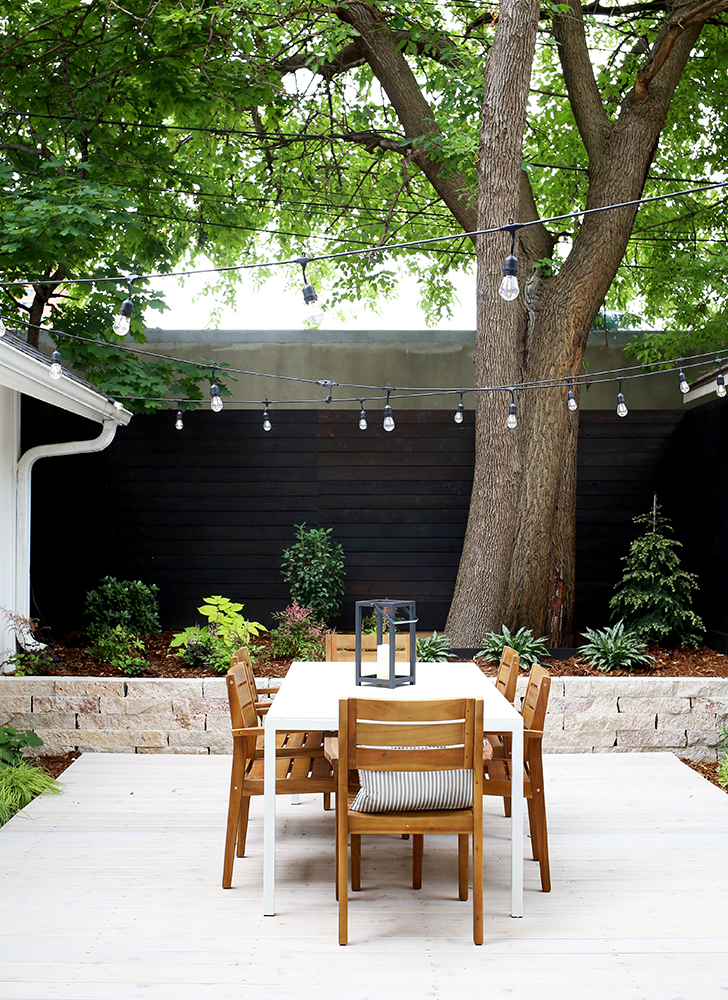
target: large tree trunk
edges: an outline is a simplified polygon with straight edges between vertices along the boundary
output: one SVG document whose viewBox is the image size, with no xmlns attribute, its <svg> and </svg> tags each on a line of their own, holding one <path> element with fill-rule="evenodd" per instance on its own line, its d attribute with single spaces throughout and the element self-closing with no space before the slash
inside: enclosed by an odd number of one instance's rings
<svg viewBox="0 0 728 1000">
<path fill-rule="evenodd" d="M 545 278 L 533 272 L 518 303 L 502 303 L 496 292 L 507 245 L 484 239 L 478 254 L 478 326 L 475 358 L 477 386 L 549 379 L 563 380 L 563 387 L 516 393 L 520 421 L 515 432 L 505 429 L 506 402 L 500 393 L 482 393 L 476 411 L 476 447 L 473 491 L 461 562 L 446 631 L 455 646 L 477 646 L 485 631 L 526 626 L 555 646 L 570 644 L 574 598 L 576 462 L 578 420 L 566 407 L 567 379 L 580 371 L 589 330 L 621 262 L 635 220 L 635 206 L 586 216 L 575 238 L 570 256 L 557 276 Z M 590 163 L 587 209 L 639 199 L 673 93 L 700 28 L 696 23 L 676 39 L 666 30 L 660 38 L 670 37 L 670 50 L 649 83 L 628 95 L 617 122 L 608 119 L 592 74 L 578 0 L 571 0 L 571 14 L 553 20 L 566 84 Z M 513 213 L 514 170 L 521 157 L 506 119 L 520 121 L 513 86 L 498 84 L 500 71 L 513 72 L 513 62 L 525 55 L 531 42 L 517 20 L 534 17 L 531 6 L 518 2 L 513 10 L 501 3 L 498 33 L 488 64 L 481 139 L 479 228 L 503 225 Z M 528 274 L 539 253 L 522 238 L 518 251 L 522 274 Z M 496 44 L 503 33 L 510 37 L 500 47 Z M 527 229 L 528 241 L 538 239 Z"/>
</svg>

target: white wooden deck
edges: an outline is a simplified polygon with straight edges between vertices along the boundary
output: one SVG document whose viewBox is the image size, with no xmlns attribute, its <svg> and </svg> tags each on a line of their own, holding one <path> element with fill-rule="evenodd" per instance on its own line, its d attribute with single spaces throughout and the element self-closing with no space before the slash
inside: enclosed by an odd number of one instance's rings
<svg viewBox="0 0 728 1000">
<path fill-rule="evenodd" d="M 552 755 L 545 759 L 554 891 L 540 893 L 536 864 L 526 862 L 525 918 L 508 916 L 508 828 L 498 800 L 487 800 L 485 938 L 482 948 L 471 944 L 471 904 L 456 901 L 455 838 L 430 838 L 425 845 L 424 888 L 418 893 L 408 888 L 410 842 L 374 838 L 364 844 L 363 891 L 350 900 L 350 946 L 337 945 L 333 874 L 333 817 L 311 796 L 297 806 L 279 798 L 278 916 L 262 917 L 261 882 L 262 802 L 254 799 L 247 858 L 237 860 L 232 891 L 219 888 L 230 757 L 216 756 L 85 754 L 64 774 L 65 795 L 38 799 L 0 831 L 0 999 L 5 1000 L 348 1000 L 465 1000 L 508 996 L 509 1000 L 721 1000 L 728 998 L 728 797 L 669 754 Z"/>
</svg>

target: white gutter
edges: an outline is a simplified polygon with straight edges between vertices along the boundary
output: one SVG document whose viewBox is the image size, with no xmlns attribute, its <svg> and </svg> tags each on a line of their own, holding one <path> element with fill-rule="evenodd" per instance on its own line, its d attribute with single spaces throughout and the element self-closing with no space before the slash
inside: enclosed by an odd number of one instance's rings
<svg viewBox="0 0 728 1000">
<path fill-rule="evenodd" d="M 30 595 L 31 479 L 32 467 L 37 460 L 47 457 L 58 457 L 103 451 L 113 441 L 119 421 L 111 418 L 105 418 L 101 432 L 97 438 L 36 446 L 25 452 L 18 461 L 16 471 L 17 528 L 16 533 L 16 588 L 15 611 L 25 617 L 30 618 Z"/>
</svg>

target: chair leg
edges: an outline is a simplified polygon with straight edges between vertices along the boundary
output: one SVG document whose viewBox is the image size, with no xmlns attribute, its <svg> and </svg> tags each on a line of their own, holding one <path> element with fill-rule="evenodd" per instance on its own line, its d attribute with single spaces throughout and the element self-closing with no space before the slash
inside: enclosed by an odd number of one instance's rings
<svg viewBox="0 0 728 1000">
<path fill-rule="evenodd" d="M 323 792 L 323 807 L 324 811 L 331 811 L 331 792 Z"/>
<path fill-rule="evenodd" d="M 476 824 L 476 828 L 473 833 L 473 940 L 476 945 L 482 945 L 483 941 L 483 833 L 482 824 Z"/>
<path fill-rule="evenodd" d="M 510 797 L 503 797 L 504 809 L 504 815 L 510 819 L 511 813 L 511 801 Z"/>
<path fill-rule="evenodd" d="M 459 893 L 459 899 L 466 902 L 468 898 L 469 851 L 469 834 L 458 834 L 458 871 Z"/>
<path fill-rule="evenodd" d="M 351 883 L 352 891 L 361 891 L 361 835 L 351 834 L 351 860 L 352 870 Z"/>
<path fill-rule="evenodd" d="M 424 835 L 420 834 L 414 834 L 412 838 L 413 840 L 413 854 L 412 885 L 413 889 L 418 890 L 422 888 L 423 853 L 424 841 Z"/>
<path fill-rule="evenodd" d="M 533 798 L 529 803 L 534 815 L 534 827 L 537 831 L 538 845 L 538 858 L 540 869 L 542 891 L 547 892 L 551 891 L 550 868 L 546 814 L 542 779 L 538 788 L 534 787 Z"/>
<path fill-rule="evenodd" d="M 237 847 L 237 857 L 243 857 L 245 854 L 247 833 L 250 801 L 250 797 L 244 794 L 240 807 L 238 828 Z"/>
<path fill-rule="evenodd" d="M 239 828 L 239 820 L 243 796 L 242 791 L 244 772 L 244 757 L 238 752 L 234 751 L 231 778 L 224 857 L 222 888 L 231 888 L 236 845 L 240 835 Z"/>
<path fill-rule="evenodd" d="M 528 797 L 527 802 L 528 816 L 532 850 L 532 860 L 539 861 L 540 852 L 539 837 L 539 831 L 537 827 L 535 816 L 535 811 L 533 807 L 533 799 Z"/>
</svg>

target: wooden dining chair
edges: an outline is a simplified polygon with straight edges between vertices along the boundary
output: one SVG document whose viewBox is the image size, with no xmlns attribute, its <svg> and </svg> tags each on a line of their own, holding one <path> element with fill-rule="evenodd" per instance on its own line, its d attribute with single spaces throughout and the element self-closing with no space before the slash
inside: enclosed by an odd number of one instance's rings
<svg viewBox="0 0 728 1000">
<path fill-rule="evenodd" d="M 240 665 L 244 667 L 256 707 L 256 714 L 261 718 L 267 713 L 271 703 L 270 699 L 263 701 L 257 686 L 250 655 L 247 647 L 242 647 L 234 652 L 231 658 L 231 668 Z M 282 679 L 276 678 L 272 684 L 266 690 L 266 694 L 270 693 L 273 694 L 279 689 Z"/>
<path fill-rule="evenodd" d="M 233 751 L 222 882 L 222 888 L 231 888 L 234 857 L 244 857 L 251 795 L 262 795 L 264 790 L 263 729 L 259 724 L 259 704 L 255 699 L 246 664 L 238 660 L 226 674 L 226 683 L 232 723 Z M 293 795 L 322 792 L 324 796 L 324 807 L 329 809 L 331 793 L 335 791 L 334 771 L 323 751 L 324 736 L 322 732 L 301 732 L 277 732 L 276 747 L 276 794 L 289 794 Z"/>
<path fill-rule="evenodd" d="M 550 891 L 551 886 L 542 758 L 542 746 L 543 730 L 550 688 L 550 676 L 544 667 L 535 663 L 531 670 L 522 709 L 524 732 L 524 763 L 523 792 L 527 802 L 533 857 L 539 863 L 542 888 L 544 892 Z M 508 804 L 506 814 L 510 816 L 510 801 L 512 794 L 512 764 L 510 752 L 504 757 L 493 756 L 485 760 L 483 789 L 484 795 L 501 796 Z"/>
<path fill-rule="evenodd" d="M 326 635 L 326 661 L 338 661 L 355 662 L 355 635 L 348 635 L 332 633 Z M 377 658 L 377 637 L 375 633 L 362 634 L 362 662 L 374 662 Z M 409 661 L 410 655 L 410 634 L 403 633 L 397 635 L 395 641 L 395 660 L 400 661 Z M 385 641 L 389 641 L 388 633 L 385 637 Z"/>
<path fill-rule="evenodd" d="M 513 648 L 506 646 L 503 648 L 495 683 L 495 687 L 510 703 L 514 705 L 518 677 L 520 668 L 520 654 Z M 510 755 L 511 739 L 511 733 L 501 732 L 503 733 L 487 733 L 485 737 L 485 751 L 486 757 L 496 757 L 502 759 Z M 510 816 L 510 799 L 504 799 L 504 810 L 506 816 Z"/>
<path fill-rule="evenodd" d="M 468 899 L 469 840 L 473 842 L 473 938 L 476 945 L 483 942 L 482 761 L 483 699 L 454 699 L 431 701 L 360 699 L 340 700 L 338 760 L 336 857 L 339 910 L 339 944 L 348 943 L 348 867 L 349 837 L 358 847 L 362 835 L 412 834 L 415 847 L 414 880 L 421 869 L 423 835 L 445 833 L 458 834 L 458 879 L 460 900 Z M 353 802 L 346 807 L 350 771 L 358 769 L 361 788 Z"/>
</svg>

